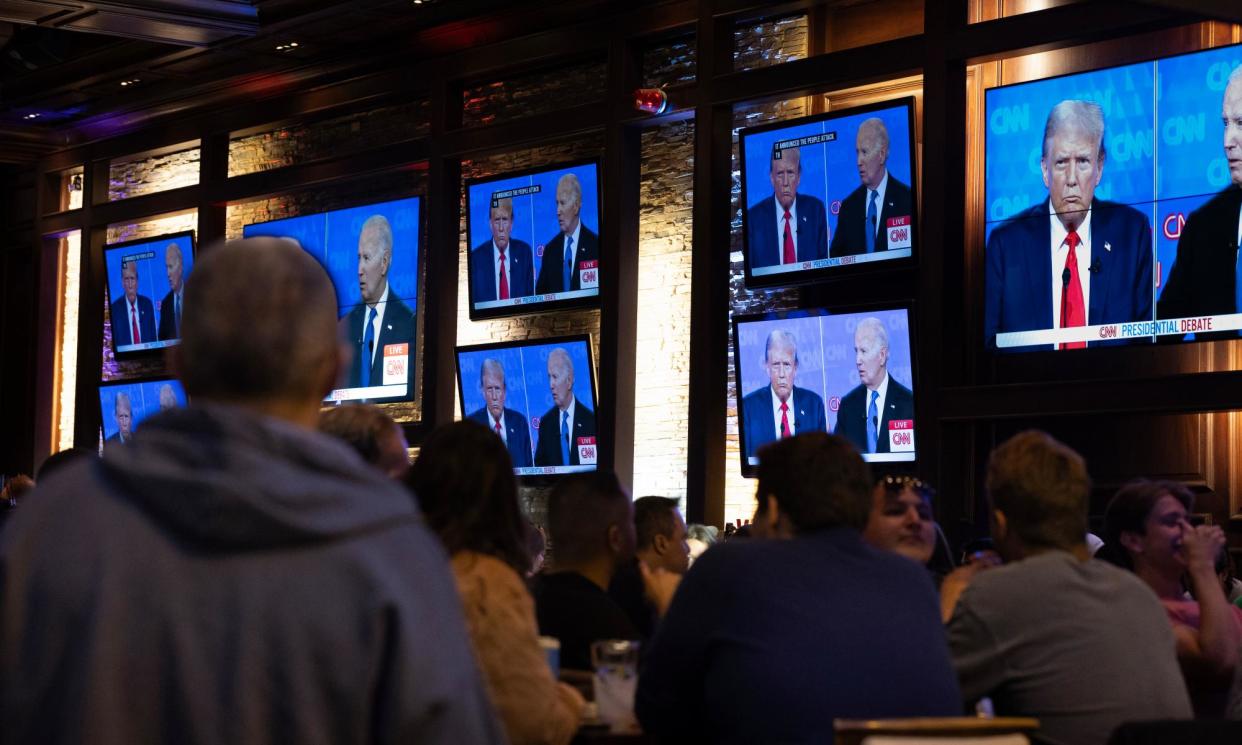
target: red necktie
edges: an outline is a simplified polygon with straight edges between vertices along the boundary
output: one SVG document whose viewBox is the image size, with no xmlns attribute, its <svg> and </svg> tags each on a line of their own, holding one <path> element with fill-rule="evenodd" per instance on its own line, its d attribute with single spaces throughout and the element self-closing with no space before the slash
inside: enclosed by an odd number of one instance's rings
<svg viewBox="0 0 1242 745">
<path fill-rule="evenodd" d="M 499 299 L 506 300 L 510 298 L 506 272 L 505 272 L 504 249 L 499 249 L 500 258 L 499 261 L 500 267 L 499 272 Z"/>
<path fill-rule="evenodd" d="M 782 263 L 787 264 L 793 264 L 796 260 L 793 238 L 790 225 L 791 215 L 787 208 L 784 212 L 784 218 L 785 224 L 784 228 L 783 249 L 783 258 Z"/>
<path fill-rule="evenodd" d="M 791 436 L 787 414 L 788 410 L 787 402 L 782 402 L 780 406 L 781 416 L 781 432 L 780 437 L 783 439 Z"/>
<path fill-rule="evenodd" d="M 498 436 L 501 436 L 503 440 L 502 431 L 499 418 L 496 418 L 494 424 L 494 429 Z"/>
<path fill-rule="evenodd" d="M 1086 325 L 1086 318 L 1084 298 L 1076 257 L 1076 247 L 1080 242 L 1080 238 L 1076 231 L 1070 231 L 1065 240 L 1069 248 L 1065 268 L 1069 273 L 1069 282 L 1063 286 L 1061 322 L 1062 328 L 1081 327 Z M 1070 342 L 1061 344 L 1061 349 L 1070 349 L 1085 348 L 1086 342 Z"/>
<path fill-rule="evenodd" d="M 138 315 L 135 304 L 132 301 L 130 304 L 131 308 L 132 336 L 131 342 L 134 344 L 140 344 L 141 342 L 138 321 Z"/>
</svg>

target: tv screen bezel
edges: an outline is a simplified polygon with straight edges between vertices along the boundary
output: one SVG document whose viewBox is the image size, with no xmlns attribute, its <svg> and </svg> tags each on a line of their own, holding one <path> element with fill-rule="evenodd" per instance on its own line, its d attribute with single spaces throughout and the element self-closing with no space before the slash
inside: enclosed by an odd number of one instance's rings
<svg viewBox="0 0 1242 745">
<path fill-rule="evenodd" d="M 196 230 L 186 230 L 145 238 L 139 238 L 103 245 L 102 253 L 104 276 L 104 283 L 109 310 L 117 298 L 112 298 L 107 267 L 109 253 L 145 244 L 151 244 L 188 237 L 190 242 L 191 264 L 190 274 L 183 274 L 183 283 L 188 280 L 194 269 L 193 264 L 199 260 Z M 112 333 L 108 345 L 112 350 L 114 358 L 119 361 L 148 358 L 159 356 L 166 349 L 180 344 L 180 338 L 155 346 L 119 351 L 115 342 L 115 319 L 110 319 Z M 100 334 L 103 330 L 101 325 Z"/>
<path fill-rule="evenodd" d="M 466 404 L 461 369 L 460 358 L 463 353 L 473 353 L 497 349 L 510 349 L 524 347 L 534 347 L 583 342 L 585 343 L 590 377 L 589 383 L 592 393 L 597 425 L 596 439 L 597 453 L 596 471 L 601 467 L 604 437 L 598 427 L 600 419 L 599 414 L 601 405 L 595 370 L 595 358 L 591 335 L 587 333 L 561 336 L 456 346 L 454 350 L 454 358 L 460 418 L 464 420 L 470 414 L 466 410 Z M 524 482 L 544 482 L 549 479 L 558 479 L 572 473 L 541 473 L 517 474 L 515 468 L 515 477 Z"/>
<path fill-rule="evenodd" d="M 741 369 L 743 362 L 738 333 L 740 325 L 752 322 L 778 320 L 794 317 L 854 315 L 868 312 L 905 310 L 907 317 L 911 372 L 911 389 L 916 413 L 915 422 L 919 421 L 920 379 L 916 325 L 915 301 L 907 298 L 892 301 L 872 302 L 861 304 L 801 305 L 795 308 L 739 315 L 735 313 L 731 320 L 734 386 L 736 393 L 736 405 L 738 428 L 738 458 L 743 478 L 757 478 L 757 465 L 749 464 L 746 457 L 745 426 Z M 906 460 L 866 461 L 874 473 L 908 473 L 916 470 L 920 460 L 920 447 L 916 427 L 914 458 Z"/>
<path fill-rule="evenodd" d="M 743 128 L 738 133 L 740 180 L 740 209 L 742 217 L 742 245 L 745 285 L 748 289 L 757 288 L 795 286 L 880 272 L 913 269 L 917 266 L 923 240 L 919 218 L 920 204 L 919 171 L 916 122 L 915 113 L 916 99 L 913 95 L 901 97 L 834 111 Z M 910 256 L 862 262 L 852 262 L 815 269 L 797 270 L 756 276 L 751 265 L 748 224 L 750 203 L 747 193 L 746 141 L 753 135 L 887 109 L 895 109 L 905 106 L 907 118 L 912 210 L 911 219 L 912 246 Z M 832 201 L 828 200 L 824 207 L 830 211 Z M 856 183 L 847 194 L 857 188 Z M 853 143 L 847 144 L 853 150 Z"/>
<path fill-rule="evenodd" d="M 470 195 L 472 187 L 491 182 L 594 164 L 596 171 L 596 206 L 599 223 L 594 231 L 602 243 L 605 218 L 603 207 L 603 186 L 605 182 L 602 156 L 595 156 L 542 166 L 510 171 L 481 177 L 474 177 L 464 180 L 466 243 L 465 261 L 467 270 L 466 298 L 469 317 L 472 321 L 531 315 L 570 309 L 598 307 L 600 302 L 600 288 L 592 295 L 546 301 L 533 301 L 516 305 L 485 309 L 477 309 L 471 294 L 474 276 L 470 253 L 476 246 L 471 227 L 471 204 Z M 610 269 L 601 265 L 600 270 L 605 273 Z"/>
</svg>

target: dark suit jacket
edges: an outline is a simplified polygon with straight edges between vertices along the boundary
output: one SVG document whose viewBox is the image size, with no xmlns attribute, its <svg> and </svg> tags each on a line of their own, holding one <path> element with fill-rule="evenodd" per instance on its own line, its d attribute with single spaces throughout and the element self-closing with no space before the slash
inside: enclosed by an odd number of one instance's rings
<svg viewBox="0 0 1242 745">
<path fill-rule="evenodd" d="M 1046 199 L 1015 216 L 994 230 L 987 242 L 985 296 L 985 344 L 995 348 L 995 334 L 1003 332 L 1050 329 L 1054 327 L 1052 296 L 1052 271 L 1050 255 L 1051 228 L 1048 203 Z M 1150 227 L 1145 215 L 1130 207 L 1097 199 L 1092 206 L 1091 217 L 1092 266 L 1099 269 L 1087 273 L 1090 295 L 1087 323 L 1091 325 L 1152 320 L 1153 306 L 1153 252 Z M 1090 342 L 1091 346 L 1131 343 L 1138 340 L 1118 340 L 1107 342 Z"/>
<path fill-rule="evenodd" d="M 493 243 L 490 238 L 485 242 L 472 250 L 470 255 L 471 303 L 493 301 L 498 299 L 497 275 L 497 267 L 493 260 Z M 533 295 L 533 267 L 532 252 L 529 245 L 521 241 L 511 238 L 507 250 L 510 265 L 508 278 L 509 292 L 511 298 Z"/>
<path fill-rule="evenodd" d="M 415 320 L 413 312 L 395 295 L 390 286 L 389 295 L 375 352 L 371 363 L 370 384 L 374 386 L 381 385 L 383 380 L 383 349 L 385 345 L 405 342 L 410 345 L 407 367 L 407 399 L 413 391 L 413 374 L 415 347 Z M 345 384 L 346 389 L 361 386 L 361 370 L 366 354 L 361 348 L 365 332 L 364 325 L 369 307 L 364 302 L 355 307 L 338 322 L 340 336 L 352 347 L 354 355 Z M 403 400 L 401 397 L 373 399 L 377 401 Z"/>
<path fill-rule="evenodd" d="M 775 196 L 771 196 L 748 208 L 746 217 L 747 247 L 751 268 L 780 265 L 784 246 L 777 243 L 777 207 Z M 827 219 L 824 204 L 815 197 L 797 193 L 795 202 L 796 214 L 796 257 L 799 262 L 828 258 Z"/>
<path fill-rule="evenodd" d="M 747 460 L 755 455 L 759 447 L 779 439 L 772 407 L 773 394 L 770 384 L 765 386 L 743 397 L 744 449 Z M 794 434 L 799 434 L 812 431 L 827 431 L 825 407 L 821 397 L 813 392 L 795 385 L 791 396 Z"/>
<path fill-rule="evenodd" d="M 120 299 L 112 303 L 111 310 L 114 348 L 133 344 L 126 298 L 123 294 Z M 136 298 L 139 320 L 139 331 L 141 335 L 141 343 L 147 343 L 157 341 L 156 324 L 156 317 L 151 299 L 139 294 Z"/>
<path fill-rule="evenodd" d="M 175 292 L 171 290 L 162 300 L 160 306 L 160 317 L 158 331 L 158 336 L 159 340 L 171 340 L 179 338 L 175 322 Z"/>
<path fill-rule="evenodd" d="M 839 210 L 837 225 L 830 249 L 831 256 L 836 257 L 866 253 L 866 232 L 867 228 L 866 211 L 867 189 L 860 185 L 844 199 Z M 889 218 L 907 216 L 913 218 L 913 202 L 910 188 L 889 173 L 883 201 L 878 217 L 879 228 L 875 242 L 875 251 L 888 250 L 886 225 Z"/>
<path fill-rule="evenodd" d="M 837 425 L 834 433 L 845 437 L 854 443 L 860 452 L 866 452 L 867 440 L 867 413 L 869 393 L 865 385 L 860 384 L 842 398 L 838 411 Z M 914 420 L 914 404 L 912 391 L 900 384 L 890 374 L 877 440 L 876 453 L 890 453 L 889 440 L 887 435 L 889 422 L 893 420 Z"/>
<path fill-rule="evenodd" d="M 562 286 L 562 272 L 565 236 L 560 232 L 545 246 L 539 273 L 536 283 L 536 295 L 581 289 L 579 266 L 582 261 L 599 260 L 598 237 L 583 224 L 580 231 L 578 244 L 575 248 L 575 265 L 571 273 L 571 285 L 568 289 Z"/>
<path fill-rule="evenodd" d="M 528 424 L 526 418 L 516 411 L 508 408 L 504 408 L 504 417 L 506 436 L 505 442 L 515 468 L 521 468 L 530 467 L 532 463 L 532 454 Z M 481 424 L 494 431 L 494 423 L 485 405 L 484 407 L 470 414 L 467 418 Z"/>
<path fill-rule="evenodd" d="M 1242 204 L 1242 187 L 1231 185 L 1192 213 L 1184 225 L 1178 242 L 1176 258 L 1157 304 L 1157 318 L 1178 318 L 1205 315 L 1233 313 L 1237 311 L 1235 299 L 1235 269 L 1238 248 L 1237 237 L 1239 209 Z M 1196 334 L 1196 338 L 1236 338 L 1236 332 L 1225 332 L 1221 334 Z"/>
<path fill-rule="evenodd" d="M 542 466 L 579 465 L 577 437 L 596 437 L 596 424 L 593 412 L 575 398 L 573 422 L 574 431 L 570 439 L 570 463 L 566 464 L 562 462 L 560 439 L 560 417 L 559 410 L 555 405 L 540 418 L 539 437 L 534 456 L 534 465 Z"/>
</svg>

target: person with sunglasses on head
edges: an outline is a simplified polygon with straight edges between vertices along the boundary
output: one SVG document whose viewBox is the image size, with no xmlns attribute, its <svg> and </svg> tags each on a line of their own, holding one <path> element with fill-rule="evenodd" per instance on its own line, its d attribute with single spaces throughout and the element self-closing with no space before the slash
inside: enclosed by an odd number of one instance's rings
<svg viewBox="0 0 1242 745">
<path fill-rule="evenodd" d="M 863 535 L 864 539 L 874 547 L 891 551 L 911 559 L 927 567 L 938 589 L 944 576 L 954 568 L 951 556 L 939 533 L 933 517 L 932 506 L 935 490 L 931 485 L 914 477 L 902 475 L 887 475 L 878 481 L 872 493 L 872 506 Z"/>
</svg>

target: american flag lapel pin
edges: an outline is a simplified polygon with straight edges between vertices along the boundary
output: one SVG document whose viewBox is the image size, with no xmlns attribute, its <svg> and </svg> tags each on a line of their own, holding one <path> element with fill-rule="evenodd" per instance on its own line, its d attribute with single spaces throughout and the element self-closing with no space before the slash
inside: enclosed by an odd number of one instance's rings
<svg viewBox="0 0 1242 745">
<path fill-rule="evenodd" d="M 1104 244 L 1104 247 L 1106 250 L 1111 252 L 1111 245 L 1107 240 Z"/>
</svg>

